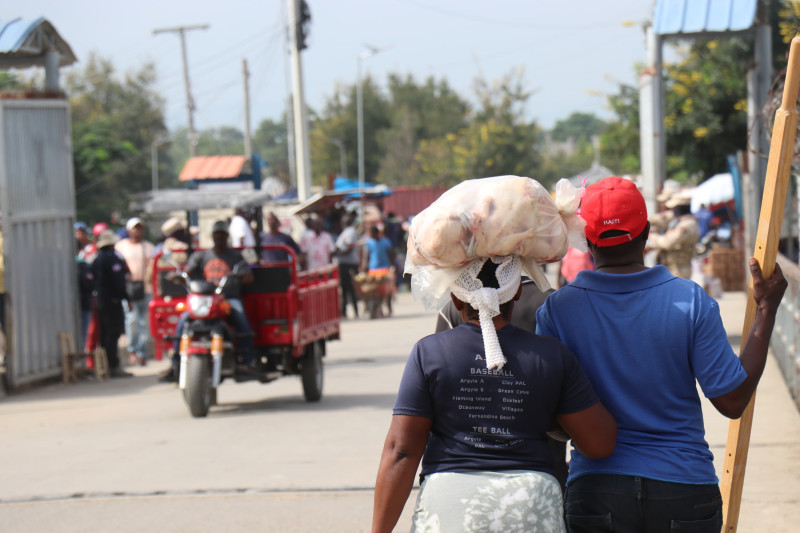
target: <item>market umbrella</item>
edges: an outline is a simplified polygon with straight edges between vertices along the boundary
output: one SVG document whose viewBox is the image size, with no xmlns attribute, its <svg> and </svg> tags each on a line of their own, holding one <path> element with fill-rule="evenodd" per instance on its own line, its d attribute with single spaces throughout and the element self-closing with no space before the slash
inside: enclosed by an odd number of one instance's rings
<svg viewBox="0 0 800 533">
<path fill-rule="evenodd" d="M 721 173 L 713 176 L 693 189 L 691 195 L 691 212 L 694 213 L 698 211 L 702 205 L 709 207 L 727 202 L 735 198 L 735 194 L 733 178 L 730 173 Z"/>
</svg>

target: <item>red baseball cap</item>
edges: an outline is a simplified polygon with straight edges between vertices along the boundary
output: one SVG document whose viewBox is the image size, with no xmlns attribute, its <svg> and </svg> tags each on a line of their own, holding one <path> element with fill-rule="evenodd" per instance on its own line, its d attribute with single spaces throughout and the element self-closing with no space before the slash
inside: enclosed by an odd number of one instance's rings
<svg viewBox="0 0 800 533">
<path fill-rule="evenodd" d="M 580 215 L 586 221 L 585 234 L 588 240 L 593 244 L 599 247 L 607 247 L 614 246 L 628 242 L 639 236 L 647 225 L 647 211 L 644 198 L 636 186 L 632 181 L 618 177 L 612 176 L 603 179 L 587 187 L 581 203 Z M 610 230 L 619 230 L 628 234 L 613 237 L 601 238 L 601 234 Z"/>
<path fill-rule="evenodd" d="M 108 224 L 104 222 L 97 222 L 93 227 L 92 232 L 95 237 L 97 237 L 103 232 L 108 230 L 109 228 Z"/>
</svg>

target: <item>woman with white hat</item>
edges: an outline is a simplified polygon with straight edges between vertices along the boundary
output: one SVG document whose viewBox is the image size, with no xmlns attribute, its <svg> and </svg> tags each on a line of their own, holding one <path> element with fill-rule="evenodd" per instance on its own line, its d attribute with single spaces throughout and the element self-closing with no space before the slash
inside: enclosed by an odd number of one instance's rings
<svg viewBox="0 0 800 533">
<path fill-rule="evenodd" d="M 100 342 L 106 353 L 109 365 L 110 375 L 113 378 L 132 376 L 121 368 L 117 347 L 119 338 L 124 331 L 124 314 L 122 300 L 129 300 L 126 288 L 126 280 L 127 266 L 123 258 L 115 252 L 114 247 L 118 239 L 112 231 L 106 230 L 99 235 L 97 239 L 98 254 L 91 266 L 98 321 L 100 329 Z"/>
</svg>

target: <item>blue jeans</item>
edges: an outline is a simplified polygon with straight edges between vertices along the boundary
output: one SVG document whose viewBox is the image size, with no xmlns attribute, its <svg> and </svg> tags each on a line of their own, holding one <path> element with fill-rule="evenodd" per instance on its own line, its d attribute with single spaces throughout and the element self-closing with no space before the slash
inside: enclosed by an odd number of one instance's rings
<svg viewBox="0 0 800 533">
<path fill-rule="evenodd" d="M 608 532 L 623 533 L 667 533 L 685 531 L 696 533 L 720 533 L 722 526 L 722 499 L 717 485 L 696 485 L 666 482 L 639 477 L 608 474 L 587 474 L 569 482 L 565 503 L 566 522 L 570 533 Z"/>
<path fill-rule="evenodd" d="M 241 338 L 237 343 L 242 352 L 244 353 L 246 362 L 251 362 L 255 358 L 251 327 L 244 312 L 244 308 L 241 299 L 235 298 L 226 298 L 231 306 L 231 312 L 229 316 L 229 320 L 232 324 L 237 332 L 242 334 L 246 333 L 251 335 Z M 177 323 L 176 332 L 178 338 L 182 333 L 185 322 L 189 319 L 189 312 L 184 312 Z M 174 341 L 173 349 L 177 358 L 179 348 L 179 338 Z"/>
<path fill-rule="evenodd" d="M 149 336 L 148 305 L 150 300 L 150 295 L 146 295 L 142 300 L 135 301 L 131 301 L 132 309 L 125 308 L 125 332 L 128 343 L 128 352 L 136 354 L 143 357 L 147 355 Z"/>
</svg>

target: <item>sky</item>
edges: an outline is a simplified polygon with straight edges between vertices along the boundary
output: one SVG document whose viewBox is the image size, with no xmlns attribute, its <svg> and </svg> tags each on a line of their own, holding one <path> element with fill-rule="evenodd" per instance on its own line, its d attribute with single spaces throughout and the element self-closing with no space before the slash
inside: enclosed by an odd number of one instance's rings
<svg viewBox="0 0 800 533">
<path fill-rule="evenodd" d="M 525 112 L 547 130 L 573 112 L 593 113 L 604 119 L 610 118 L 605 96 L 616 93 L 619 83 L 637 85 L 635 65 L 645 60 L 643 23 L 651 19 L 655 0 L 307 0 L 312 18 L 308 48 L 301 53 L 305 101 L 311 109 L 321 111 L 338 86 L 357 83 L 358 57 L 368 45 L 387 49 L 361 62 L 363 76 L 369 75 L 384 88 L 388 74 L 412 75 L 419 84 L 430 76 L 445 81 L 464 98 L 474 102 L 473 80 L 479 77 L 492 81 L 522 67 L 524 86 L 532 92 Z M 175 0 L 125 2 L 90 0 L 29 0 L 13 3 L 13 10 L 4 10 L 4 18 L 47 19 L 71 46 L 81 69 L 92 53 L 112 61 L 120 76 L 153 61 L 157 74 L 156 89 L 165 100 L 165 119 L 171 131 L 188 124 L 179 37 L 173 33 L 152 34 L 155 29 L 208 24 L 209 29 L 186 32 L 191 89 L 196 103 L 195 127 L 199 130 L 223 126 L 244 127 L 243 59 L 247 60 L 250 73 L 250 121 L 253 132 L 263 119 L 279 119 L 291 90 L 290 64 L 286 39 L 288 0 L 243 1 Z"/>
</svg>

